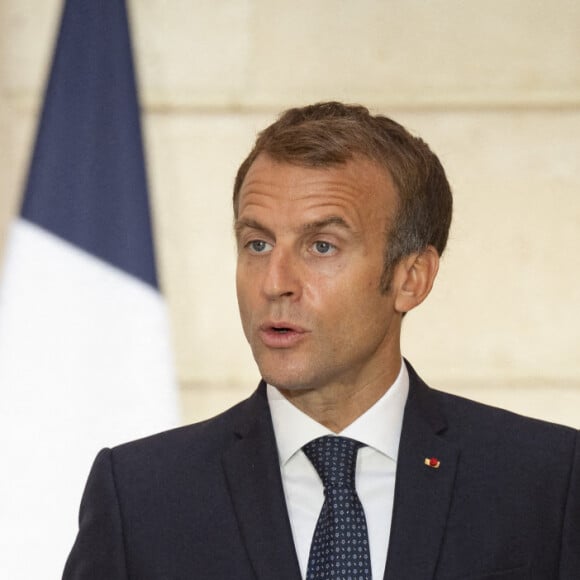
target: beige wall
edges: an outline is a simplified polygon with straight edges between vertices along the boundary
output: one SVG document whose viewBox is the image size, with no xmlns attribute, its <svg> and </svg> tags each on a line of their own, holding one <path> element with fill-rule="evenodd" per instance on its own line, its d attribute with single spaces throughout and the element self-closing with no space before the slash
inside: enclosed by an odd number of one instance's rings
<svg viewBox="0 0 580 580">
<path fill-rule="evenodd" d="M 233 286 L 234 246 L 230 230 L 230 194 L 233 177 L 257 130 L 287 106 L 325 99 L 359 101 L 392 116 L 426 139 L 441 156 L 455 190 L 456 210 L 449 248 L 435 292 L 421 309 L 409 316 L 404 329 L 405 352 L 428 381 L 435 386 L 540 417 L 580 426 L 580 66 L 580 5 L 576 1 L 490 0 L 484 3 L 457 0 L 129 0 L 140 76 L 161 275 L 171 309 L 176 358 L 186 422 L 210 415 L 248 394 L 258 377 L 240 329 Z M 2 236 L 17 202 L 60 7 L 58 0 L 0 0 L 1 99 L 0 116 L 0 232 Z"/>
</svg>

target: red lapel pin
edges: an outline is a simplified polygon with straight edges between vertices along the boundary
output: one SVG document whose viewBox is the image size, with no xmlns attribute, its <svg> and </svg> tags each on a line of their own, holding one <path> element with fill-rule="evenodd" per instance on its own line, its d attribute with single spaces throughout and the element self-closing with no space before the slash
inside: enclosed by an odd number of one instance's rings
<svg viewBox="0 0 580 580">
<path fill-rule="evenodd" d="M 431 458 L 428 457 L 424 459 L 424 464 L 429 467 L 436 469 L 440 467 L 441 462 L 436 458 L 435 457 L 431 457 Z"/>
</svg>

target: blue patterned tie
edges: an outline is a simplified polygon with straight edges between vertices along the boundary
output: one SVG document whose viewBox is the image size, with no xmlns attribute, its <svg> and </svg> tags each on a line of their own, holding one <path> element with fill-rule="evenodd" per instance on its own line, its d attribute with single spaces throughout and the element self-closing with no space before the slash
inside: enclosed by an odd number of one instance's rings
<svg viewBox="0 0 580 580">
<path fill-rule="evenodd" d="M 311 545 L 306 580 L 372 580 L 367 528 L 364 511 L 355 489 L 355 473 L 357 453 L 362 444 L 354 440 L 342 437 L 326 436 L 314 440 L 303 447 L 304 452 L 315 468 L 323 482 L 325 500 L 316 526 Z"/>
</svg>

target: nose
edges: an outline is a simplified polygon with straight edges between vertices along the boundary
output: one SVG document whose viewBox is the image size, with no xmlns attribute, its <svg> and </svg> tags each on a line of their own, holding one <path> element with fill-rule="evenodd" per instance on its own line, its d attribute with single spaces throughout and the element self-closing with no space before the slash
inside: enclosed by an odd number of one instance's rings
<svg viewBox="0 0 580 580">
<path fill-rule="evenodd" d="M 296 257 L 293 256 L 290 250 L 284 249 L 276 245 L 270 254 L 266 263 L 263 281 L 263 292 L 268 300 L 276 300 L 283 297 L 295 299 L 299 297 L 301 288 L 299 270 Z"/>
</svg>

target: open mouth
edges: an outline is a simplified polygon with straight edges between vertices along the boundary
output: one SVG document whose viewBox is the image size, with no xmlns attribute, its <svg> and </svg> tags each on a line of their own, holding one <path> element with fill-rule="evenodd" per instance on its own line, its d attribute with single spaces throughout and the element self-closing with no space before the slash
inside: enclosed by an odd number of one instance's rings
<svg viewBox="0 0 580 580">
<path fill-rule="evenodd" d="M 307 333 L 305 329 L 285 323 L 285 321 L 275 321 L 278 323 L 266 323 L 261 326 L 259 330 L 262 342 L 269 347 L 286 349 L 294 346 L 300 342 L 305 337 Z"/>
</svg>

